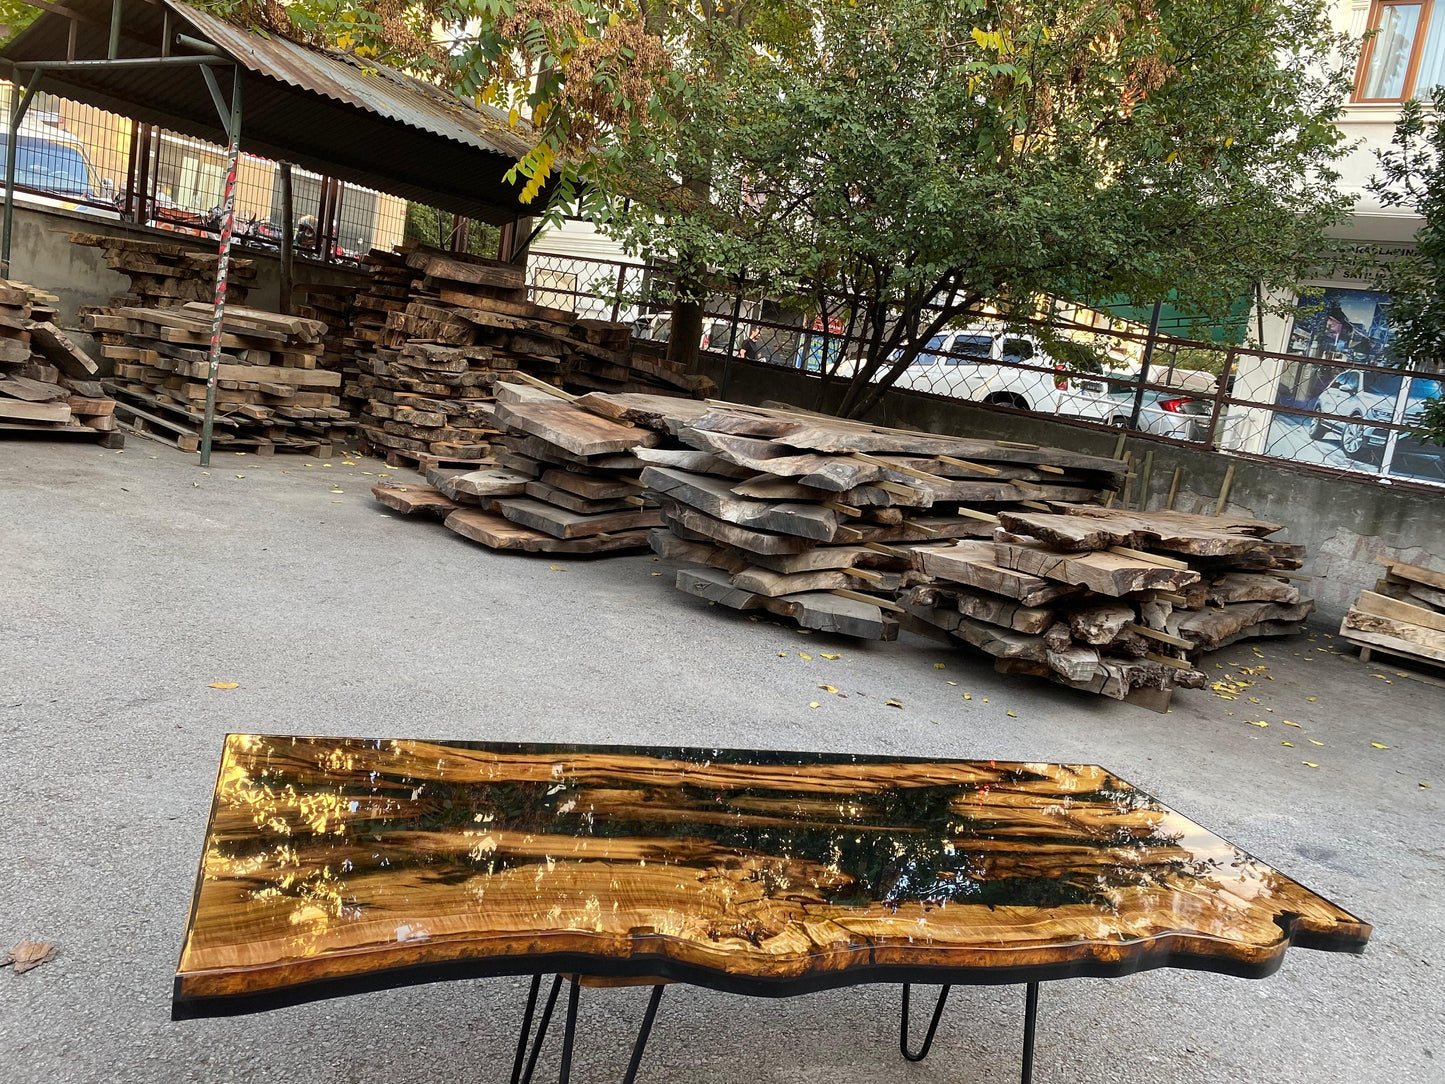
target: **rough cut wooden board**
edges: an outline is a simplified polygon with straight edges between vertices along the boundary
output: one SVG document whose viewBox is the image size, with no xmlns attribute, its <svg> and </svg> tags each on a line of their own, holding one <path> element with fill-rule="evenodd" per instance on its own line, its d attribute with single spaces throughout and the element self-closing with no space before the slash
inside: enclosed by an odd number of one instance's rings
<svg viewBox="0 0 1445 1084">
<path fill-rule="evenodd" d="M 938 579 L 951 581 L 1019 600 L 1026 606 L 1039 606 L 1076 592 L 1076 588 L 1022 572 L 1002 567 L 996 563 L 993 542 L 962 542 L 951 548 L 921 548 L 915 552 L 921 571 Z"/>
<path fill-rule="evenodd" d="M 450 530 L 493 549 L 565 555 L 584 555 L 647 548 L 647 530 L 623 531 L 607 535 L 565 540 L 517 524 L 501 516 L 473 509 L 459 509 L 447 516 L 444 525 Z"/>
<path fill-rule="evenodd" d="M 564 490 L 589 500 L 613 500 L 639 494 L 641 487 L 632 480 L 588 474 L 577 471 L 552 469 L 543 473 L 540 480 L 547 485 Z"/>
<path fill-rule="evenodd" d="M 32 402 L 15 399 L 0 398 L 0 419 L 16 421 L 28 421 L 40 423 L 68 423 L 73 415 L 67 402 Z"/>
<path fill-rule="evenodd" d="M 631 510 L 637 507 L 636 502 L 622 499 L 598 500 L 589 499 L 539 480 L 531 480 L 525 483 L 525 495 L 567 510 L 583 514 L 595 514 Z"/>
<path fill-rule="evenodd" d="M 1222 529 L 1210 524 L 1210 517 L 1185 515 L 1180 513 L 1153 513 L 1138 515 L 1123 511 L 1104 516 L 1052 514 L 1032 512 L 1005 511 L 999 513 L 1001 525 L 1010 532 L 1031 536 L 1054 548 L 1069 551 L 1097 551 L 1116 546 L 1142 550 L 1159 549 L 1167 552 L 1215 556 L 1261 552 L 1266 548 L 1257 535 Z"/>
<path fill-rule="evenodd" d="M 662 440 L 657 433 L 642 427 L 625 426 L 582 410 L 571 404 L 559 401 L 554 403 L 498 404 L 496 414 L 498 421 L 555 445 L 575 455 L 587 457 L 625 452 L 636 446 L 653 447 Z"/>
<path fill-rule="evenodd" d="M 690 473 L 669 468 L 648 466 L 642 472 L 641 481 L 658 493 L 686 504 L 714 518 L 738 525 L 826 542 L 834 539 L 838 532 L 838 517 L 836 513 L 817 504 L 759 501 L 738 497 L 731 492 L 732 481 L 708 475 Z"/>
<path fill-rule="evenodd" d="M 1420 566 L 1384 558 L 1376 558 L 1385 565 L 1393 575 L 1440 590 L 1445 590 L 1445 572 L 1441 572 Z"/>
<path fill-rule="evenodd" d="M 1340 635 L 1357 643 L 1380 648 L 1395 653 L 1445 663 L 1445 635 L 1434 630 L 1394 621 L 1352 609 L 1346 615 L 1340 627 Z"/>
<path fill-rule="evenodd" d="M 608 419 L 627 421 L 656 430 L 673 432 L 692 419 L 707 413 L 711 408 L 706 404 L 696 400 L 670 396 L 641 393 L 611 393 L 593 392 L 582 396 L 576 402 L 577 406 Z"/>
<path fill-rule="evenodd" d="M 1352 608 L 1362 612 L 1401 623 L 1415 625 L 1445 633 L 1445 615 L 1427 607 L 1413 604 L 1370 591 L 1363 591 Z"/>
<path fill-rule="evenodd" d="M 762 610 L 797 621 L 803 627 L 866 639 L 889 640 L 897 639 L 898 622 L 876 606 L 825 592 L 802 593 L 774 598 L 740 589 L 732 585 L 727 573 L 711 568 L 684 568 L 677 571 L 676 585 L 680 590 L 736 610 Z"/>
<path fill-rule="evenodd" d="M 696 473 L 704 473 L 740 479 L 753 477 L 755 472 L 728 462 L 710 453 L 704 451 L 638 447 L 631 450 L 631 454 L 644 464 L 672 467 Z"/>
<path fill-rule="evenodd" d="M 1063 554 L 1031 546 L 1000 542 L 993 545 L 998 566 L 1086 588 L 1105 595 L 1116 597 L 1143 590 L 1162 590 L 1172 592 L 1199 581 L 1200 577 L 1196 571 L 1168 568 L 1112 553 Z"/>
<path fill-rule="evenodd" d="M 644 532 L 648 529 L 662 525 L 661 515 L 654 509 L 637 509 L 592 515 L 580 514 L 529 498 L 507 498 L 498 502 L 498 506 L 507 520 L 560 539 L 572 539 L 623 532 Z M 646 541 L 645 533 L 641 536 L 644 545 Z"/>
<path fill-rule="evenodd" d="M 407 485 L 403 486 L 379 484 L 371 487 L 372 494 L 380 504 L 406 515 L 427 514 L 442 517 L 457 509 L 457 504 L 429 485 Z"/>
</svg>

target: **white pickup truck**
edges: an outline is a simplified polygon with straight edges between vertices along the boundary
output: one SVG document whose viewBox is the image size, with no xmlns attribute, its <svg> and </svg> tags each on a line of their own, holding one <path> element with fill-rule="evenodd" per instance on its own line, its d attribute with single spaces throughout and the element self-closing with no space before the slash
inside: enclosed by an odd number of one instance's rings
<svg viewBox="0 0 1445 1084">
<path fill-rule="evenodd" d="M 1120 411 L 1119 403 L 1110 397 L 1104 377 L 1080 376 L 1052 360 L 1035 337 L 994 328 L 976 327 L 939 334 L 932 338 L 894 386 L 1037 412 L 1114 422 Z M 1044 367 L 1052 371 L 1019 368 L 1020 364 Z"/>
</svg>

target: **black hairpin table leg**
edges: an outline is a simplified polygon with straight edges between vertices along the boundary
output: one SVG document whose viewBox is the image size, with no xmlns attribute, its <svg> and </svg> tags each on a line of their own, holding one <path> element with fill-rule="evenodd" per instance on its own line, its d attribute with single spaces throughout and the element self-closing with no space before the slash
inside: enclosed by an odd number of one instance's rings
<svg viewBox="0 0 1445 1084">
<path fill-rule="evenodd" d="M 900 1031 L 900 1052 L 905 1059 L 911 1062 L 921 1062 L 927 1055 L 932 1045 L 951 986 L 945 984 L 941 990 L 928 1028 L 922 1044 L 916 1053 L 909 1052 L 910 984 L 904 983 L 902 989 L 902 1005 Z"/>
<path fill-rule="evenodd" d="M 556 975 L 543 1009 L 535 1037 L 530 1034 L 542 977 L 536 974 L 532 979 L 519 1037 L 510 1084 L 530 1084 L 559 994 L 564 976 Z M 580 986 L 576 976 L 568 976 L 571 986 L 569 990 L 558 1084 L 569 1084 L 576 1031 Z M 642 1061 L 664 988 L 661 984 L 653 986 L 625 1076 L 622 1084 L 634 1084 Z"/>
<path fill-rule="evenodd" d="M 562 978 L 561 974 L 555 977 L 540 1020 L 535 1038 L 529 1036 L 542 977 L 539 973 L 533 976 L 519 1037 L 510 1084 L 530 1084 L 560 989 Z M 530 1056 L 528 1050 L 529 1038 L 531 1042 Z"/>
<path fill-rule="evenodd" d="M 1039 989 L 1039 982 L 1031 982 L 1026 986 L 1025 1027 L 1021 1084 L 1031 1084 L 1033 1072 L 1035 1031 L 1037 1016 Z"/>
<path fill-rule="evenodd" d="M 622 1084 L 634 1084 L 644 1053 L 664 988 L 661 983 L 652 987 L 650 998 L 634 1047 L 632 1055 Z"/>
</svg>

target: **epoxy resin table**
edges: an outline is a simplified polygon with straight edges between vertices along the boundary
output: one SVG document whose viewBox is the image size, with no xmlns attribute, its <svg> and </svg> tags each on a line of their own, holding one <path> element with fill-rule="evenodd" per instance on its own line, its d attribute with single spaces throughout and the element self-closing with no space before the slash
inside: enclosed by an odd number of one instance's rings
<svg viewBox="0 0 1445 1084">
<path fill-rule="evenodd" d="M 1039 980 L 1116 975 L 1167 965 L 1262 978 L 1277 969 L 1288 946 L 1360 953 L 1371 932 L 1367 924 L 1097 766 L 950 761 L 822 754 L 231 735 L 226 743 L 174 992 L 176 1018 L 245 1012 L 371 989 L 462 977 L 534 974 L 513 1080 L 518 1079 L 542 973 L 657 983 L 642 1032 L 650 1026 L 664 982 L 683 982 L 747 995 L 784 996 L 859 983 L 1027 983 L 1026 1078 Z M 573 980 L 563 1066 L 568 1070 L 578 987 Z M 543 1033 L 559 988 L 554 982 L 543 1019 Z"/>
</svg>

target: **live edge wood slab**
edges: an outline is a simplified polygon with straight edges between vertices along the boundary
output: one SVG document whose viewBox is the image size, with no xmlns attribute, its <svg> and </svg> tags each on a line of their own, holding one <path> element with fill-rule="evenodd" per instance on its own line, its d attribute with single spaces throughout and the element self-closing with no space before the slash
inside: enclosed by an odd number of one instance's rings
<svg viewBox="0 0 1445 1084">
<path fill-rule="evenodd" d="M 551 973 L 680 981 L 744 994 L 778 996 L 869 982 L 1014 983 L 1176 966 L 1259 978 L 1277 969 L 1288 946 L 1362 953 L 1371 926 L 1097 766 L 927 760 L 822 754 L 232 735 L 226 741 L 174 992 L 175 1017 L 221 1015 L 445 978 Z"/>
</svg>

